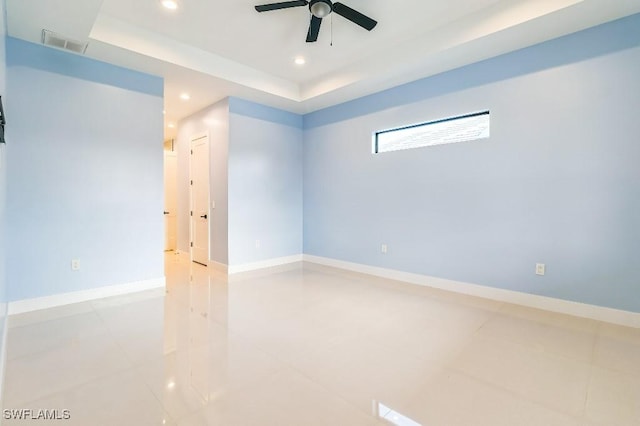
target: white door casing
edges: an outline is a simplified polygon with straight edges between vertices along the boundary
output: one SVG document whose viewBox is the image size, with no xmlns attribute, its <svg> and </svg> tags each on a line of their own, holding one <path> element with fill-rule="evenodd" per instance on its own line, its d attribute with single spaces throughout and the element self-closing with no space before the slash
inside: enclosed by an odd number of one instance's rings
<svg viewBox="0 0 640 426">
<path fill-rule="evenodd" d="M 209 196 L 209 139 L 208 134 L 203 134 L 192 137 L 191 141 L 190 162 L 190 223 L 191 245 L 191 260 L 200 264 L 207 265 L 209 260 L 209 225 L 210 221 Z"/>
<path fill-rule="evenodd" d="M 165 195 L 164 208 L 165 230 L 165 251 L 176 250 L 177 242 L 177 153 L 174 151 L 164 151 L 164 189 Z"/>
</svg>

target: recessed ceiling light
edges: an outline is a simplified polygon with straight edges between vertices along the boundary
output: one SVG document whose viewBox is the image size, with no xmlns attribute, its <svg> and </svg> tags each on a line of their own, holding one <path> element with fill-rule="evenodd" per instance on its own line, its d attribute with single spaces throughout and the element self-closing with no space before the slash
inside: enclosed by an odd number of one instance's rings
<svg viewBox="0 0 640 426">
<path fill-rule="evenodd" d="M 187 93 L 182 93 L 180 96 L 181 99 L 184 100 L 188 100 L 190 99 L 190 95 Z"/>
<path fill-rule="evenodd" d="M 168 126 L 170 128 L 175 128 L 175 124 L 171 123 L 169 123 Z"/>
<path fill-rule="evenodd" d="M 301 57 L 296 57 L 294 61 L 296 65 L 304 65 L 306 62 L 305 58 Z"/>
<path fill-rule="evenodd" d="M 171 10 L 175 10 L 178 8 L 178 4 L 176 0 L 161 0 L 161 3 L 164 8 Z"/>
</svg>

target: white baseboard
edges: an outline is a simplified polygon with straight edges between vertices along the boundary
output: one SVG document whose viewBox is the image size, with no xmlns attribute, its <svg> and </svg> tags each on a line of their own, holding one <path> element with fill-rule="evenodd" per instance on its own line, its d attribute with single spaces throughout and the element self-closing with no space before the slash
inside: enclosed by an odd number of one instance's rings
<svg viewBox="0 0 640 426">
<path fill-rule="evenodd" d="M 299 262 L 303 260 L 303 254 L 297 254 L 299 255 L 285 256 L 287 257 L 274 258 L 262 261 L 256 262 L 237 265 L 228 265 L 228 273 L 229 275 L 238 273 L 251 271 L 266 268 L 283 265 L 296 262 Z"/>
<path fill-rule="evenodd" d="M 158 288 L 164 288 L 166 282 L 165 277 L 160 278 L 102 287 L 35 298 L 9 302 L 8 310 L 8 314 L 12 315 L 44 309 L 102 298 L 123 295 Z"/>
<path fill-rule="evenodd" d="M 626 326 L 640 328 L 640 313 L 631 312 L 548 297 L 509 290 L 450 280 L 361 264 L 304 254 L 303 260 L 309 262 L 395 280 L 484 298 L 509 303 L 585 318 Z"/>
</svg>

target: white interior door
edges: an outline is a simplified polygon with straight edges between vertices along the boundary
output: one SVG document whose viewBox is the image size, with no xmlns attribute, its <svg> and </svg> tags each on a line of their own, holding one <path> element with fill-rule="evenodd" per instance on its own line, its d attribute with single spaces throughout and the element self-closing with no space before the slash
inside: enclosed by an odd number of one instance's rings
<svg viewBox="0 0 640 426">
<path fill-rule="evenodd" d="M 208 135 L 202 135 L 193 138 L 191 142 L 190 168 L 191 208 L 190 214 L 191 244 L 191 260 L 200 264 L 207 265 L 209 260 L 209 217 L 210 213 L 209 204 L 209 142 Z"/>
<path fill-rule="evenodd" d="M 176 250 L 177 242 L 177 153 L 174 151 L 164 151 L 164 180 L 165 200 L 164 207 L 165 229 L 165 250 Z"/>
</svg>

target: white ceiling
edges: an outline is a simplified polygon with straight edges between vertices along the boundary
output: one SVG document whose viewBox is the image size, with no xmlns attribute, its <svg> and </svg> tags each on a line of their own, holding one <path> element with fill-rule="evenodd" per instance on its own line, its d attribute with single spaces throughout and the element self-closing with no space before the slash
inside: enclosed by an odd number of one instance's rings
<svg viewBox="0 0 640 426">
<path fill-rule="evenodd" d="M 306 113 L 547 40 L 628 15 L 640 12 L 640 0 L 343 0 L 345 4 L 377 20 L 379 24 L 370 33 L 338 15 L 324 18 L 317 43 L 305 43 L 310 14 L 307 6 L 259 13 L 253 7 L 271 0 L 179 0 L 179 8 L 174 12 L 164 9 L 157 0 L 6 0 L 8 35 L 40 44 L 42 28 L 76 40 L 89 42 L 85 56 L 165 77 L 165 137 L 174 137 L 175 131 L 169 125 L 227 96 L 236 96 L 298 113 Z M 306 59 L 305 66 L 294 65 L 294 59 L 300 55 Z M 178 97 L 181 92 L 189 92 L 192 98 L 185 102 Z"/>
</svg>

